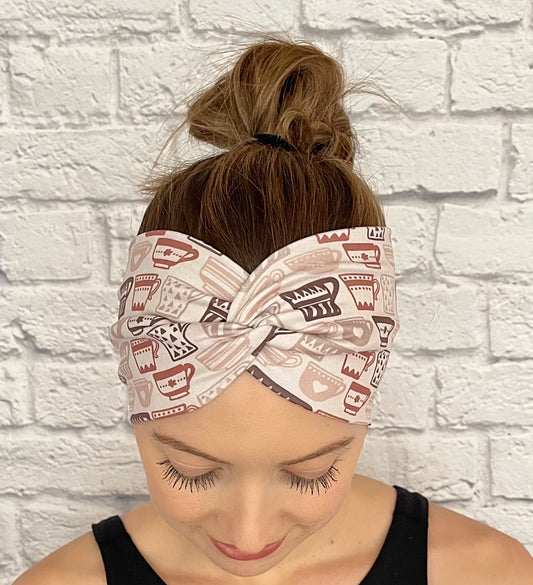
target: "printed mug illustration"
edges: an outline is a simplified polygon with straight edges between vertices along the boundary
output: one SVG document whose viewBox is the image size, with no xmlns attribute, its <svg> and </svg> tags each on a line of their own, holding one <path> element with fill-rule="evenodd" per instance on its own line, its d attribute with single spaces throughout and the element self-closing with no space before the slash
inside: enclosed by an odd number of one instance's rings
<svg viewBox="0 0 533 585">
<path fill-rule="evenodd" d="M 270 254 L 250 273 L 207 243 L 186 234 L 169 230 L 157 230 L 137 235 L 130 243 L 128 269 L 117 292 L 119 303 L 118 320 L 108 329 L 110 340 L 120 353 L 118 377 L 128 388 L 129 421 L 136 422 L 191 412 L 217 397 L 237 376 L 246 371 L 281 397 L 308 410 L 336 419 L 361 424 L 369 424 L 374 393 L 384 374 L 393 340 L 399 328 L 391 230 L 383 225 L 331 230 L 302 238 Z"/>
</svg>

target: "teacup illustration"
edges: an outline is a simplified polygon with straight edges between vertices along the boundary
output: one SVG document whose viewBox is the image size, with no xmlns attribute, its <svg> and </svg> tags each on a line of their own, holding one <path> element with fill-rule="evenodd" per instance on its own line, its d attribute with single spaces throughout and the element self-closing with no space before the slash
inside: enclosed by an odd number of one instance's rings
<svg viewBox="0 0 533 585">
<path fill-rule="evenodd" d="M 199 254 L 197 250 L 188 243 L 175 240 L 171 238 L 162 237 L 157 240 L 152 256 L 153 266 L 159 268 L 168 269 L 174 266 L 181 261 L 193 260 L 197 258 Z"/>
</svg>

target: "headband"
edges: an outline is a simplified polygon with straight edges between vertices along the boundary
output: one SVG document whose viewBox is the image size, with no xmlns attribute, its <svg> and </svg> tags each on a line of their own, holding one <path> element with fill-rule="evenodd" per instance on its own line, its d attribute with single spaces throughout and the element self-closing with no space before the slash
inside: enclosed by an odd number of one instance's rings
<svg viewBox="0 0 533 585">
<path fill-rule="evenodd" d="M 117 376 L 128 388 L 129 422 L 135 423 L 193 411 L 210 402 L 245 370 L 268 388 L 287 400 L 310 411 L 353 424 L 370 424 L 373 397 L 386 368 L 392 342 L 399 328 L 396 301 L 396 286 L 390 228 L 385 226 L 364 226 L 326 231 L 294 241 L 269 255 L 251 273 L 205 242 L 181 232 L 166 230 L 150 231 L 131 238 L 126 275 L 116 294 L 120 303 L 118 319 L 108 330 L 110 340 L 121 356 Z"/>
</svg>

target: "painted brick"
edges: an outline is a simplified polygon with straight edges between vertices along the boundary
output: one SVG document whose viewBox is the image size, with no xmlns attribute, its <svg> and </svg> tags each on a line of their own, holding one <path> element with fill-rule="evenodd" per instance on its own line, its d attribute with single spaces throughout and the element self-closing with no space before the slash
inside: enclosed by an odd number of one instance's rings
<svg viewBox="0 0 533 585">
<path fill-rule="evenodd" d="M 11 61 L 11 71 L 12 117 L 17 124 L 31 124 L 38 128 L 56 126 L 66 123 L 80 125 L 86 125 L 89 121 L 94 124 L 110 121 L 110 103 L 111 81 L 110 50 L 106 48 L 84 47 L 53 47 L 41 50 L 31 47 L 18 46 L 14 49 Z"/>
<path fill-rule="evenodd" d="M 23 281 L 56 280 L 72 280 L 86 278 L 91 275 L 90 256 L 90 230 L 91 220 L 89 214 L 83 211 L 69 211 L 64 210 L 33 213 L 10 217 L 4 216 L 0 218 L 0 239 L 1 245 L 0 268 L 4 270 L 10 282 Z"/>
<path fill-rule="evenodd" d="M 0 475 L 0 495 L 32 496 L 45 493 L 61 494 L 68 500 L 71 494 L 84 497 L 101 496 L 113 496 L 117 494 L 144 496 L 147 492 L 146 480 L 135 439 L 131 436 L 117 433 L 97 436 L 84 434 L 83 438 L 74 437 L 66 430 L 64 433 L 53 432 L 27 434 L 13 433 L 3 439 L 2 450 L 5 467 Z"/>
<path fill-rule="evenodd" d="M 408 435 L 374 436 L 372 427 L 368 432 L 364 448 L 356 469 L 357 473 L 373 477 L 378 477 L 391 485 L 395 484 L 423 494 L 429 499 L 437 503 L 441 501 L 459 499 L 471 499 L 474 495 L 474 489 L 482 464 L 479 457 L 481 445 L 474 433 L 458 433 L 454 436 L 444 433 L 429 431 L 423 435 Z"/>
<path fill-rule="evenodd" d="M 28 34 L 42 34 L 56 36 L 62 42 L 74 39 L 78 41 L 86 36 L 90 38 L 100 35 L 116 34 L 128 38 L 140 33 L 148 33 L 169 30 L 173 20 L 174 8 L 174 0 L 151 0 L 145 3 L 132 0 L 107 0 L 103 2 L 99 0 L 32 0 L 29 4 L 28 0 L 3 0 L 3 13 L 2 24 L 6 34 L 18 36 Z M 7 1 L 8 6 L 4 7 Z"/>
<path fill-rule="evenodd" d="M 519 36 L 508 37 L 484 35 L 480 37 L 461 40 L 458 50 L 452 59 L 451 102 L 452 111 L 485 111 L 493 109 L 513 111 L 520 108 L 533 108 L 533 78 L 530 65 L 532 57 L 531 46 L 528 40 Z"/>
<path fill-rule="evenodd" d="M 422 290 L 404 287 L 397 283 L 397 299 L 400 328 L 394 340 L 396 347 L 403 350 L 428 351 L 454 350 L 468 348 L 478 348 L 485 339 L 484 329 L 486 302 L 482 286 L 473 284 L 462 285 L 449 288 L 441 284 Z"/>
<path fill-rule="evenodd" d="M 489 294 L 489 330 L 491 354 L 497 357 L 512 358 L 533 358 L 533 314 L 531 308 L 533 304 L 533 286 L 507 285 L 494 284 L 490 283 L 488 288 Z"/>
<path fill-rule="evenodd" d="M 35 417 L 40 424 L 57 428 L 111 427 L 126 419 L 127 388 L 120 381 L 117 374 L 118 362 L 78 362 L 74 364 L 53 362 L 51 365 L 48 361 L 34 362 L 28 375 L 34 387 L 38 380 L 38 388 L 35 393 Z"/>
<path fill-rule="evenodd" d="M 359 39 L 351 38 L 343 42 L 343 67 L 349 80 L 359 80 L 368 76 L 383 89 L 406 110 L 420 112 L 444 112 L 446 81 L 447 45 L 443 41 L 431 39 L 375 41 L 367 48 Z M 349 97 L 350 109 L 354 114 L 375 104 L 388 111 L 396 111 L 385 99 L 371 95 L 360 96 L 356 94 Z M 351 101 L 358 105 L 351 105 Z"/>
<path fill-rule="evenodd" d="M 531 233 L 533 222 L 533 206 L 520 206 L 514 205 L 491 208 L 474 208 L 463 205 L 444 204 L 441 213 L 435 243 L 435 256 L 446 273 L 457 275 L 496 275 L 513 274 L 517 272 L 533 272 L 533 239 Z"/>
<path fill-rule="evenodd" d="M 500 2 L 496 0 L 461 0 L 461 2 L 448 2 L 441 0 L 399 0 L 393 3 L 384 3 L 379 0 L 366 0 L 362 2 L 347 2 L 343 0 L 304 0 L 304 22 L 310 26 L 321 29 L 331 29 L 335 30 L 352 28 L 356 25 L 374 30 L 378 27 L 395 30 L 405 28 L 411 31 L 412 26 L 427 26 L 449 28 L 478 24 L 483 25 L 510 23 L 516 23 L 522 20 L 525 8 L 525 0 L 504 0 Z"/>
<path fill-rule="evenodd" d="M 533 125 L 516 123 L 512 125 L 512 155 L 514 163 L 510 171 L 509 188 L 509 194 L 511 198 L 520 201 L 528 201 L 533 199 Z"/>
<path fill-rule="evenodd" d="M 232 0 L 231 4 L 223 0 L 189 0 L 189 9 L 193 27 L 197 30 L 207 30 L 211 29 L 232 31 L 239 30 L 247 31 L 251 28 L 261 27 L 265 31 L 285 30 L 293 28 L 296 24 L 296 12 L 299 6 L 295 0 L 270 0 L 263 9 L 259 4 L 242 0 Z"/>
<path fill-rule="evenodd" d="M 439 388 L 437 392 L 437 423 L 445 427 L 452 425 L 492 424 L 517 425 L 530 425 L 533 418 L 533 394 L 531 390 L 531 380 L 533 376 L 533 362 L 501 362 L 490 364 L 477 363 L 473 360 L 456 358 L 451 365 L 437 365 L 437 374 L 439 382 Z M 516 466 L 516 459 L 511 465 Z"/>
<path fill-rule="evenodd" d="M 470 193 L 496 193 L 500 174 L 501 143 L 500 128 L 494 125 L 454 124 L 448 120 L 443 123 L 433 120 L 427 124 L 421 121 L 411 124 L 395 125 L 391 123 L 374 124 L 359 135 L 363 151 L 371 154 L 362 160 L 360 165 L 363 177 L 372 177 L 370 183 L 378 194 L 398 193 L 416 191 L 420 193 L 461 193 L 462 197 Z"/>
<path fill-rule="evenodd" d="M 513 433 L 506 432 L 506 434 L 494 433 L 490 438 L 491 466 L 491 494 L 508 498 L 524 498 L 533 499 L 533 432 Z M 533 394 L 529 391 L 529 401 L 523 406 L 530 412 L 529 423 L 532 419 L 531 414 L 533 407 Z"/>
<path fill-rule="evenodd" d="M 420 273 L 428 273 L 431 262 L 434 234 L 436 230 L 437 212 L 432 206 L 425 209 L 409 205 L 385 205 L 384 210 L 386 223 L 391 229 L 395 268 L 397 276 L 415 272 Z"/>
<path fill-rule="evenodd" d="M 136 182 L 148 170 L 150 153 L 155 151 L 155 140 L 149 128 L 114 128 L 73 131 L 44 131 L 37 133 L 23 132 L 0 136 L 0 191 L 3 198 L 20 197 L 25 199 L 73 201 L 86 200 L 98 201 L 131 200 L 139 197 L 136 188 Z"/>
<path fill-rule="evenodd" d="M 20 360 L 10 359 L 8 360 L 3 360 L 0 365 L 0 426 L 23 425 L 29 424 L 33 422 L 33 418 L 32 414 L 33 410 L 33 397 L 31 379 L 27 373 L 25 363 Z"/>
<path fill-rule="evenodd" d="M 420 358 L 405 358 L 399 354 L 392 352 L 387 363 L 387 367 L 376 394 L 372 414 L 372 428 L 384 428 L 389 427 L 400 428 L 423 429 L 427 427 L 428 415 L 435 391 L 434 370 L 431 366 L 427 357 Z"/>
<path fill-rule="evenodd" d="M 67 355 L 72 358 L 107 356 L 114 356 L 114 349 L 108 338 L 108 328 L 115 320 L 118 313 L 118 302 L 115 289 L 111 287 L 101 290 L 69 287 L 55 288 L 41 286 L 33 288 L 9 290 L 5 293 L 14 307 L 16 318 L 26 338 L 31 339 L 35 348 L 50 355 Z"/>
</svg>

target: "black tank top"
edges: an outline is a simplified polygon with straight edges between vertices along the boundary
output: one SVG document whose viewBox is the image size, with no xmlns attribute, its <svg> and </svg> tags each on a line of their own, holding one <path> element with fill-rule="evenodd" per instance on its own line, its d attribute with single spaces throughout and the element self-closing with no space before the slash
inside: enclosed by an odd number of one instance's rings
<svg viewBox="0 0 533 585">
<path fill-rule="evenodd" d="M 395 485 L 397 497 L 392 521 L 384 543 L 375 562 L 361 582 L 352 585 L 427 585 L 427 544 L 428 522 L 428 501 L 423 495 Z M 108 585 L 166 585 L 141 554 L 131 539 L 118 514 L 91 525 L 96 542 L 100 549 L 105 568 Z"/>
</svg>

